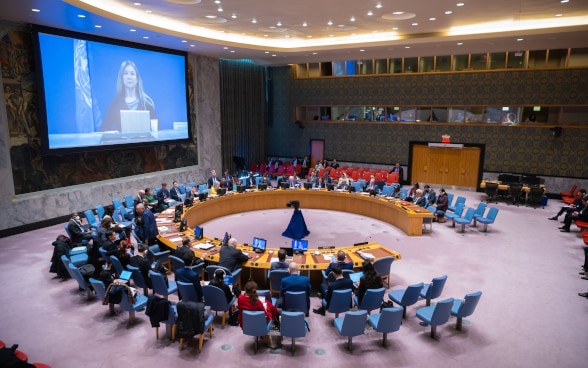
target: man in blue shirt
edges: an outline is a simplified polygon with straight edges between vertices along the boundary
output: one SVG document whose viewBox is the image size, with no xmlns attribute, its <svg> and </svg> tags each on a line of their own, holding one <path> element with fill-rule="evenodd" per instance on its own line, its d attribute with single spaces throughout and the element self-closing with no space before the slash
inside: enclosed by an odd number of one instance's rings
<svg viewBox="0 0 588 368">
<path fill-rule="evenodd" d="M 138 236 L 148 245 L 156 245 L 156 238 L 158 234 L 158 231 L 154 215 L 149 209 L 145 208 L 144 204 L 141 203 L 136 205 L 136 211 L 138 216 L 136 220 L 137 232 Z"/>
</svg>

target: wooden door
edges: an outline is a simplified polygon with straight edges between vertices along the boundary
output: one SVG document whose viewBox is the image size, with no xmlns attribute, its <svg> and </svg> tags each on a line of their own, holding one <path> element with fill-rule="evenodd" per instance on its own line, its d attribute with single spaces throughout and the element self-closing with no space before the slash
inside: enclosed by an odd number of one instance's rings
<svg viewBox="0 0 588 368">
<path fill-rule="evenodd" d="M 415 182 L 442 185 L 449 185 L 465 187 L 477 187 L 478 180 L 481 150 L 479 147 L 465 147 L 461 148 L 437 147 L 430 147 L 424 144 L 414 144 L 412 148 L 411 179 L 413 183 Z"/>
<path fill-rule="evenodd" d="M 477 147 L 465 147 L 461 150 L 460 171 L 460 175 L 459 186 L 472 187 L 477 187 L 478 183 L 479 183 L 478 179 L 480 160 L 481 153 L 481 149 Z"/>
<path fill-rule="evenodd" d="M 316 165 L 319 160 L 322 161 L 324 158 L 324 140 L 319 140 L 311 139 L 310 142 L 310 147 L 311 155 L 310 159 L 311 165 L 310 167 L 312 168 Z"/>
<path fill-rule="evenodd" d="M 412 183 L 419 182 L 429 182 L 429 166 L 430 160 L 429 147 L 425 145 L 413 145 L 413 151 L 411 169 L 411 179 Z"/>
</svg>

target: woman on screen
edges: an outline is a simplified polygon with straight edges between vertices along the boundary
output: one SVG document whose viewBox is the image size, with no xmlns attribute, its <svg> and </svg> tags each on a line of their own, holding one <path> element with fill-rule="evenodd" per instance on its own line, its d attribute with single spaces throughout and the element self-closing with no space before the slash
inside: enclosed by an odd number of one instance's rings
<svg viewBox="0 0 588 368">
<path fill-rule="evenodd" d="M 144 92 L 142 80 L 139 72 L 134 62 L 129 60 L 122 61 L 118 74 L 117 80 L 116 95 L 110 104 L 106 115 L 100 128 L 101 131 L 121 131 L 121 110 L 141 110 L 150 112 L 150 119 L 157 119 L 153 100 Z"/>
</svg>

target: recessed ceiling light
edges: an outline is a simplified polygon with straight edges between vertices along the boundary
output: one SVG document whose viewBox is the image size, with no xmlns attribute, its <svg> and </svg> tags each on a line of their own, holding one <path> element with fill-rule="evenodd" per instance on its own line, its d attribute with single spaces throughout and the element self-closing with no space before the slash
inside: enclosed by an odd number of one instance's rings
<svg viewBox="0 0 588 368">
<path fill-rule="evenodd" d="M 187 40 L 183 40 L 180 42 L 184 43 L 187 43 Z"/>
<path fill-rule="evenodd" d="M 307 35 L 307 38 L 311 38 L 313 36 L 311 35 Z"/>
<path fill-rule="evenodd" d="M 570 1 L 568 0 L 561 0 L 561 3 L 567 3 Z"/>
<path fill-rule="evenodd" d="M 458 42 L 457 45 L 459 46 L 463 45 L 463 42 Z"/>
<path fill-rule="evenodd" d="M 554 15 L 557 17 L 561 17 L 564 15 L 561 13 L 559 13 Z"/>
<path fill-rule="evenodd" d="M 229 51 L 232 53 L 233 53 L 236 51 L 234 50 Z"/>
<path fill-rule="evenodd" d="M 84 18 L 87 17 L 83 14 L 78 14 L 78 17 L 80 18 Z"/>
<path fill-rule="evenodd" d="M 405 46 L 406 49 L 410 49 L 410 46 Z"/>
<path fill-rule="evenodd" d="M 302 26 L 305 27 L 307 27 L 307 22 L 303 22 Z"/>
<path fill-rule="evenodd" d="M 219 7 L 218 10 L 218 12 L 223 12 L 223 8 L 221 7 Z"/>
<path fill-rule="evenodd" d="M 231 18 L 236 19 L 237 18 L 236 14 L 233 14 L 232 13 Z"/>
<path fill-rule="evenodd" d="M 257 23 L 257 21 L 254 17 L 251 22 L 253 23 Z"/>
<path fill-rule="evenodd" d="M 317 52 L 313 52 L 312 55 L 317 55 Z"/>
<path fill-rule="evenodd" d="M 276 54 L 272 54 L 272 57 L 278 56 Z"/>
<path fill-rule="evenodd" d="M 405 13 L 401 11 L 396 11 L 391 14 L 397 15 L 401 15 Z"/>
<path fill-rule="evenodd" d="M 218 32 L 223 33 L 225 32 L 225 30 L 221 30 Z"/>
<path fill-rule="evenodd" d="M 219 4 L 222 2 L 219 0 L 215 0 L 214 2 L 215 4 Z"/>
<path fill-rule="evenodd" d="M 269 54 L 269 51 L 265 51 L 265 54 Z"/>
<path fill-rule="evenodd" d="M 367 15 L 370 16 L 374 15 L 372 14 L 374 13 L 370 10 L 371 11 L 368 11 Z"/>
<path fill-rule="evenodd" d="M 416 23 L 412 23 L 412 26 L 418 26 L 418 23 L 414 22 Z"/>
<path fill-rule="evenodd" d="M 393 27 L 392 30 L 398 30 L 398 27 Z"/>
<path fill-rule="evenodd" d="M 329 37 L 334 37 L 334 35 L 330 34 Z"/>
<path fill-rule="evenodd" d="M 266 34 L 262 35 L 265 37 L 269 37 L 270 36 Z"/>
<path fill-rule="evenodd" d="M 362 52 L 366 51 L 363 49 L 358 50 L 361 52 Z"/>
<path fill-rule="evenodd" d="M 102 28 L 102 26 L 100 25 L 96 25 L 93 27 L 98 28 Z"/>
<path fill-rule="evenodd" d="M 350 19 L 351 22 L 355 22 L 355 20 L 356 20 L 354 16 L 353 15 Z"/>
<path fill-rule="evenodd" d="M 229 48 L 225 46 L 225 47 L 222 48 L 226 50 Z"/>
<path fill-rule="evenodd" d="M 445 11 L 445 14 L 448 15 L 454 13 L 451 11 Z"/>
<path fill-rule="evenodd" d="M 276 24 L 278 27 L 282 26 L 282 25 L 281 21 L 277 21 L 279 22 Z"/>
<path fill-rule="evenodd" d="M 130 32 L 136 32 L 136 30 L 134 29 L 130 29 Z"/>
<path fill-rule="evenodd" d="M 40 9 L 32 8 L 34 9 L 30 9 L 34 12 L 40 12 Z"/>
<path fill-rule="evenodd" d="M 143 39 L 149 39 L 149 36 L 143 36 Z"/>
<path fill-rule="evenodd" d="M 381 8 L 382 8 L 382 7 L 381 3 L 378 2 L 376 6 L 376 8 L 379 8 L 377 9 Z"/>
<path fill-rule="evenodd" d="M 330 27 L 333 23 L 330 19 L 327 23 Z"/>
<path fill-rule="evenodd" d="M 518 38 L 515 40 L 520 41 L 518 42 L 525 40 L 522 38 Z"/>
<path fill-rule="evenodd" d="M 193 44 L 188 45 L 191 47 L 195 47 L 195 45 Z"/>
<path fill-rule="evenodd" d="M 206 15 L 205 17 L 210 19 L 214 19 L 218 17 L 214 15 L 213 15 Z"/>
<path fill-rule="evenodd" d="M 286 35 L 285 38 L 290 38 L 290 36 L 288 35 Z"/>
<path fill-rule="evenodd" d="M 457 3 L 456 6 L 460 7 L 466 5 L 463 3 Z"/>
<path fill-rule="evenodd" d="M 434 21 L 437 19 L 434 17 L 429 18 L 430 21 Z"/>
<path fill-rule="evenodd" d="M 141 6 L 141 3 L 137 2 L 133 3 L 135 6 Z"/>
</svg>

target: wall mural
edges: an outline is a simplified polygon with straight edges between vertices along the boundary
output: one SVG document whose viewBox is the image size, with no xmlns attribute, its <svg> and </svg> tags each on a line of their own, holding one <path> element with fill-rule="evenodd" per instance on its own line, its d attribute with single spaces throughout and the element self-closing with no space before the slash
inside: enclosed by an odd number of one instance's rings
<svg viewBox="0 0 588 368">
<path fill-rule="evenodd" d="M 193 72 L 192 66 L 188 61 L 188 85 L 193 137 L 191 144 L 162 145 L 129 149 L 109 150 L 72 154 L 40 155 L 40 146 L 37 87 L 31 33 L 21 30 L 9 30 L 0 36 L 0 63 L 2 72 L 4 96 L 6 103 L 11 162 L 13 174 L 15 194 L 21 194 L 116 178 L 196 165 L 198 161 L 196 134 L 196 115 L 192 101 L 194 101 Z"/>
</svg>

